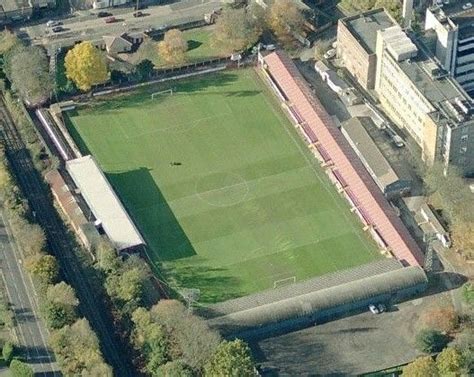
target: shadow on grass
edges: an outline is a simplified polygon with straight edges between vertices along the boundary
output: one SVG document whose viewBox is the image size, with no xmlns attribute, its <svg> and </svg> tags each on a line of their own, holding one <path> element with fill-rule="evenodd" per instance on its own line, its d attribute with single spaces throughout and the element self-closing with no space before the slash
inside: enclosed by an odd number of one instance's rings
<svg viewBox="0 0 474 377">
<path fill-rule="evenodd" d="M 190 51 L 199 48 L 203 43 L 199 41 L 193 40 L 189 40 L 187 41 L 188 51 Z"/>
<path fill-rule="evenodd" d="M 153 85 L 138 89 L 132 92 L 126 92 L 118 94 L 113 94 L 96 98 L 88 104 L 88 108 L 84 108 L 82 112 L 92 111 L 97 112 L 115 111 L 124 109 L 141 107 L 145 105 L 150 105 L 154 106 L 168 98 L 167 94 L 156 96 L 151 100 L 151 94 L 172 89 L 176 92 L 188 94 L 204 92 L 211 93 L 206 90 L 211 87 L 217 88 L 227 86 L 236 82 L 239 78 L 239 74 L 227 72 L 217 74 L 194 77 L 177 81 L 170 81 Z M 243 96 L 256 95 L 260 91 L 230 91 L 226 93 L 225 91 L 216 90 L 216 94 L 237 96 L 239 95 Z"/>
</svg>

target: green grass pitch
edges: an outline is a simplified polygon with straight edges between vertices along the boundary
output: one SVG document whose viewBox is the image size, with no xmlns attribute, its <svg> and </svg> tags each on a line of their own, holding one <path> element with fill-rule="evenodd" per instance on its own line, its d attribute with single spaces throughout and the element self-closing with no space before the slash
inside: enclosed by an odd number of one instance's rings
<svg viewBox="0 0 474 377">
<path fill-rule="evenodd" d="M 245 295 L 273 287 L 276 281 L 288 282 L 297 281 L 366 263 L 380 257 L 375 245 L 362 230 L 361 224 L 349 210 L 349 206 L 339 195 L 297 134 L 271 94 L 253 69 L 221 73 L 171 83 L 175 93 L 159 95 L 152 100 L 149 94 L 165 88 L 150 88 L 95 101 L 89 106 L 67 114 L 67 124 L 81 149 L 94 155 L 146 239 L 150 260 L 159 263 L 169 281 L 177 287 L 201 288 L 201 302 L 205 304 Z M 181 166 L 171 166 L 171 162 L 180 162 Z"/>
</svg>

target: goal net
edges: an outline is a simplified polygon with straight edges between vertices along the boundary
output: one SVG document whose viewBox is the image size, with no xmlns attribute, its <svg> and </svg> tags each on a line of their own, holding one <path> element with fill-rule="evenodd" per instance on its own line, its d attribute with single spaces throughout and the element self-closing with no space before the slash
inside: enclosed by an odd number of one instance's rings
<svg viewBox="0 0 474 377">
<path fill-rule="evenodd" d="M 274 281 L 273 289 L 277 288 L 288 285 L 296 283 L 296 276 L 292 276 L 287 278 Z"/>
<path fill-rule="evenodd" d="M 151 99 L 153 99 L 158 96 L 163 95 L 173 95 L 173 89 L 171 88 L 169 89 L 157 92 L 151 94 Z"/>
</svg>

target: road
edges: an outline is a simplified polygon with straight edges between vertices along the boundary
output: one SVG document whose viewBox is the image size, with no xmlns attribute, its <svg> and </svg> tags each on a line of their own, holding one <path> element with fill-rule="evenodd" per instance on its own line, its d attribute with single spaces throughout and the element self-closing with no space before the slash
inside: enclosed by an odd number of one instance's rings
<svg viewBox="0 0 474 377">
<path fill-rule="evenodd" d="M 54 359 L 54 355 L 49 348 L 47 343 L 49 334 L 42 320 L 38 315 L 39 311 L 37 299 L 30 276 L 25 273 L 20 265 L 22 258 L 21 253 L 10 233 L 4 215 L 0 212 L 0 256 L 1 276 L 7 292 L 7 296 L 14 312 L 16 325 L 14 329 L 21 349 L 24 353 L 26 360 L 33 368 L 37 376 L 61 376 L 59 368 Z"/>
<path fill-rule="evenodd" d="M 75 42 L 84 40 L 99 41 L 105 35 L 117 35 L 127 32 L 138 32 L 153 28 L 158 29 L 165 26 L 169 27 L 187 22 L 203 20 L 205 14 L 222 7 L 220 0 L 187 0 L 176 3 L 152 7 L 142 10 L 144 17 L 133 18 L 133 8 L 119 9 L 109 8 L 104 10 L 113 14 L 117 22 L 106 24 L 104 18 L 98 18 L 95 14 L 99 11 L 77 13 L 67 19 L 62 19 L 64 31 L 55 33 L 43 23 L 29 26 L 19 27 L 19 35 L 25 35 L 35 44 L 40 44 L 52 50 L 62 47 L 72 46 Z"/>
<path fill-rule="evenodd" d="M 115 335 L 115 331 L 110 314 L 102 300 L 82 269 L 82 262 L 79 255 L 75 252 L 76 246 L 62 221 L 59 217 L 53 205 L 49 190 L 45 185 L 41 177 L 34 167 L 32 160 L 19 135 L 3 102 L 3 98 L 0 97 L 0 125 L 6 148 L 6 154 L 18 183 L 31 208 L 35 211 L 37 220 L 44 230 L 47 237 L 49 249 L 57 258 L 63 275 L 68 283 L 73 286 L 80 302 L 79 310 L 89 322 L 98 336 L 104 358 L 112 367 L 116 376 L 132 376 L 136 375 L 131 364 L 131 360 L 127 357 L 128 353 L 123 349 L 119 340 Z"/>
</svg>

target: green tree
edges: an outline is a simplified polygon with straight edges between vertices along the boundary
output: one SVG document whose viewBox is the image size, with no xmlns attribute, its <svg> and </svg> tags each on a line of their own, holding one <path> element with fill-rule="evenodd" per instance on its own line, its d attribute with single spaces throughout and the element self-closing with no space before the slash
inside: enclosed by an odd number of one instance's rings
<svg viewBox="0 0 474 377">
<path fill-rule="evenodd" d="M 273 3 L 270 9 L 268 17 L 268 25 L 273 32 L 282 43 L 287 44 L 294 40 L 293 34 L 297 34 L 301 33 L 305 19 L 303 14 L 297 3 L 291 0 L 281 0 L 273 2 Z"/>
<path fill-rule="evenodd" d="M 56 302 L 52 302 L 48 301 L 42 306 L 42 310 L 44 314 L 45 320 L 49 327 L 53 329 L 60 329 L 67 325 L 71 325 L 76 319 L 75 308 L 71 306 Z"/>
<path fill-rule="evenodd" d="M 101 269 L 107 273 L 116 273 L 120 269 L 121 265 L 121 261 L 118 256 L 116 251 L 111 243 L 105 240 L 101 240 L 98 244 L 95 251 L 97 256 L 98 264 Z"/>
<path fill-rule="evenodd" d="M 403 368 L 402 377 L 425 377 L 429 376 L 432 377 L 436 377 L 439 375 L 437 370 L 436 365 L 432 358 L 428 356 L 418 358 L 414 361 Z"/>
<path fill-rule="evenodd" d="M 64 282 L 57 283 L 59 284 L 52 285 L 47 288 L 47 292 L 46 297 L 48 301 L 73 307 L 77 307 L 79 303 L 74 290 L 71 286 Z"/>
<path fill-rule="evenodd" d="M 462 296 L 464 300 L 468 305 L 473 306 L 474 306 L 474 286 L 473 282 L 466 282 L 462 287 Z"/>
<path fill-rule="evenodd" d="M 188 48 L 187 42 L 184 38 L 183 34 L 180 30 L 176 29 L 171 29 L 165 33 L 163 41 L 158 43 L 158 51 L 160 56 L 167 64 L 172 65 L 178 65 L 184 63 L 186 60 L 186 52 Z"/>
<path fill-rule="evenodd" d="M 68 78 L 74 82 L 77 87 L 83 91 L 89 91 L 94 86 L 106 82 L 108 78 L 107 66 L 104 58 L 99 50 L 89 42 L 81 42 L 66 53 L 65 62 L 66 74 Z"/>
<path fill-rule="evenodd" d="M 213 43 L 217 48 L 226 53 L 239 52 L 249 48 L 257 42 L 262 32 L 262 24 L 257 22 L 257 20 L 243 8 L 238 9 L 226 8 L 217 20 L 213 33 Z"/>
<path fill-rule="evenodd" d="M 179 361 L 171 361 L 159 367 L 152 375 L 158 377 L 191 377 L 193 376 L 192 372 L 183 362 Z"/>
<path fill-rule="evenodd" d="M 46 284 L 50 284 L 54 283 L 57 279 L 59 274 L 59 267 L 57 261 L 55 257 L 50 255 L 37 255 L 28 259 L 26 262 L 27 269 L 33 274 L 40 279 L 40 281 Z"/>
<path fill-rule="evenodd" d="M 45 50 L 37 46 L 29 46 L 16 49 L 12 55 L 10 64 L 11 68 L 10 78 L 14 88 L 23 99 L 30 105 L 37 105 L 43 103 L 48 100 L 52 92 L 52 81 L 49 72 L 49 65 Z"/>
<path fill-rule="evenodd" d="M 447 336 L 442 334 L 440 331 L 432 329 L 425 329 L 420 331 L 416 337 L 416 343 L 418 348 L 424 352 L 429 353 L 438 352 L 442 350 L 447 344 L 449 340 Z"/>
<path fill-rule="evenodd" d="M 439 372 L 441 376 L 451 376 L 453 377 L 461 375 L 461 371 L 463 364 L 462 356 L 455 348 L 447 347 L 437 356 L 436 360 L 436 364 Z"/>
<path fill-rule="evenodd" d="M 134 267 L 133 269 L 127 270 L 117 274 L 109 275 L 106 282 L 107 291 L 112 297 L 127 302 L 129 301 L 140 302 L 142 297 L 144 281 L 144 277 L 140 270 Z"/>
<path fill-rule="evenodd" d="M 12 343 L 8 342 L 6 342 L 3 347 L 2 350 L 2 355 L 4 360 L 7 365 L 9 365 L 13 358 L 14 352 L 14 347 Z"/>
<path fill-rule="evenodd" d="M 16 359 L 11 361 L 10 366 L 10 371 L 13 377 L 33 377 L 34 375 L 33 369 L 27 364 Z"/>
<path fill-rule="evenodd" d="M 135 70 L 136 74 L 139 79 L 140 80 L 144 80 L 149 79 L 152 74 L 154 70 L 154 66 L 152 62 L 148 59 L 145 59 L 141 61 L 136 65 Z"/>
<path fill-rule="evenodd" d="M 218 347 L 215 353 L 205 368 L 205 375 L 211 377 L 216 377 L 220 376 L 225 377 L 249 377 L 255 375 L 254 363 L 252 359 L 251 352 L 247 344 L 239 339 L 232 341 L 223 341 Z"/>
</svg>

